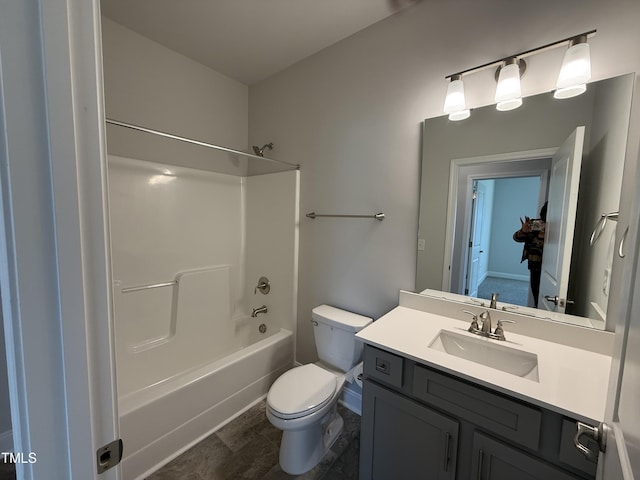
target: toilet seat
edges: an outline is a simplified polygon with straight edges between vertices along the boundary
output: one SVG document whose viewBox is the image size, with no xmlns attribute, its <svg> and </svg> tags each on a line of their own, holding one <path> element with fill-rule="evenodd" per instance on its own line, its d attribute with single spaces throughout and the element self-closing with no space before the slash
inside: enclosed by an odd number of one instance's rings
<svg viewBox="0 0 640 480">
<path fill-rule="evenodd" d="M 291 369 L 279 377 L 270 388 L 267 398 L 267 402 L 273 414 L 282 419 L 292 419 L 306 416 L 320 409 L 330 402 L 337 388 L 337 379 L 336 375 L 314 364 L 308 364 Z"/>
</svg>

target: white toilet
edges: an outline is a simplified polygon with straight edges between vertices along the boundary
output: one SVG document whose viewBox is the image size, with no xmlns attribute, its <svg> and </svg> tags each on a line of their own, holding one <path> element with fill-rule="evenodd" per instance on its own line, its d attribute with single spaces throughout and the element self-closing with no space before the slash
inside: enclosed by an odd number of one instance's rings
<svg viewBox="0 0 640 480">
<path fill-rule="evenodd" d="M 337 412 L 337 405 L 345 380 L 345 374 L 361 361 L 363 344 L 355 339 L 355 334 L 372 322 L 372 319 L 326 305 L 322 305 L 312 309 L 312 319 L 315 341 L 320 361 L 313 364 L 306 364 L 287 371 L 276 380 L 268 392 L 266 412 L 269 420 L 273 425 L 283 431 L 279 457 L 280 467 L 288 474 L 297 475 L 307 472 L 319 463 L 341 432 L 344 424 L 343 420 Z"/>
</svg>

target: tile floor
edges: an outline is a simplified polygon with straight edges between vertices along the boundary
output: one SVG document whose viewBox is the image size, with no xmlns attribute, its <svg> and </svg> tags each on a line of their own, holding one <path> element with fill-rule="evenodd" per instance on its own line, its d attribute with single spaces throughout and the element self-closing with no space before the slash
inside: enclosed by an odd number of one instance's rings
<svg viewBox="0 0 640 480">
<path fill-rule="evenodd" d="M 15 466 L 10 463 L 5 463 L 0 457 L 0 480 L 16 480 Z"/>
<path fill-rule="evenodd" d="M 360 416 L 339 405 L 338 409 L 345 422 L 344 430 L 324 459 L 315 468 L 303 475 L 297 476 L 288 475 L 279 468 L 278 459 L 281 432 L 270 424 L 265 415 L 265 402 L 262 401 L 228 424 L 150 476 L 147 480 L 284 480 L 292 479 L 311 480 L 358 480 L 359 439 L 360 435 Z"/>
</svg>

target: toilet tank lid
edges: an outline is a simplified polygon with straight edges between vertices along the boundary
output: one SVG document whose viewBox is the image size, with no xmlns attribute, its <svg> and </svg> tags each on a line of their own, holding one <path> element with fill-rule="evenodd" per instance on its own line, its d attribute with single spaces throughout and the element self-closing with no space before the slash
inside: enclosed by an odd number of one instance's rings
<svg viewBox="0 0 640 480">
<path fill-rule="evenodd" d="M 372 322 L 372 318 L 367 317 L 340 309 L 327 305 L 322 305 L 315 307 L 312 311 L 312 316 L 313 320 L 331 325 L 345 330 L 357 332 Z"/>
</svg>

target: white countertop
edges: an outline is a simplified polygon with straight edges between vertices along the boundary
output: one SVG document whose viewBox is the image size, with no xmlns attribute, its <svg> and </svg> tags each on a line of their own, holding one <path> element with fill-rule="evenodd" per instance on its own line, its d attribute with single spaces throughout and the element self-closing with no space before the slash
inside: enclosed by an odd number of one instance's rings
<svg viewBox="0 0 640 480">
<path fill-rule="evenodd" d="M 540 339 L 509 332 L 509 324 L 505 324 L 506 341 L 499 344 L 536 354 L 538 358 L 538 382 L 507 373 L 433 349 L 428 347 L 441 330 L 449 330 L 489 342 L 499 342 L 495 340 L 486 339 L 467 332 L 470 323 L 410 308 L 399 306 L 358 333 L 357 337 L 367 343 L 476 383 L 585 422 L 598 422 L 604 420 L 604 415 L 611 361 L 609 356 Z"/>
</svg>

